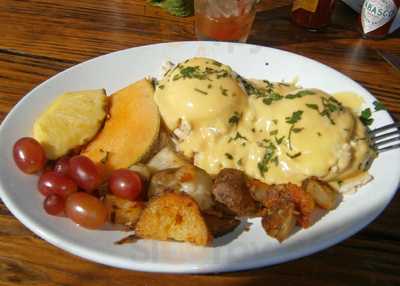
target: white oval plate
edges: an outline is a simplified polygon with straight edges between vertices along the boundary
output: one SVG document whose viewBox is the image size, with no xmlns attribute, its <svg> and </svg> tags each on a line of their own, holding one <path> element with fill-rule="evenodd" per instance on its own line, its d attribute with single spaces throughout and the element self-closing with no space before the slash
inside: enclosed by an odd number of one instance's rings
<svg viewBox="0 0 400 286">
<path fill-rule="evenodd" d="M 178 42 L 138 47 L 113 53 L 93 59 L 73 67 L 51 78 L 35 88 L 16 105 L 3 122 L 0 129 L 0 195 L 5 204 L 16 217 L 32 231 L 49 242 L 69 252 L 87 259 L 112 266 L 143 271 L 189 273 L 199 273 L 241 270 L 280 263 L 311 254 L 335 244 L 354 234 L 373 220 L 387 205 L 395 193 L 398 186 L 400 174 L 400 150 L 390 151 L 381 155 L 374 162 L 370 171 L 375 179 L 356 193 L 346 196 L 338 208 L 324 216 L 308 229 L 298 231 L 281 244 L 265 235 L 258 218 L 251 220 L 250 231 L 244 231 L 242 226 L 236 231 L 216 240 L 213 247 L 198 247 L 183 243 L 142 240 L 132 244 L 114 245 L 114 242 L 126 236 L 125 232 L 107 230 L 91 231 L 78 227 L 66 218 L 49 216 L 42 209 L 43 198 L 36 190 L 37 177 L 22 174 L 15 166 L 12 157 L 12 146 L 17 139 L 24 136 L 30 136 L 34 120 L 56 96 L 64 92 L 84 89 L 105 88 L 109 94 L 137 80 L 149 75 L 158 76 L 161 64 L 167 60 L 178 62 L 194 56 L 207 56 L 230 65 L 243 76 L 253 78 L 268 79 L 273 81 L 299 79 L 299 84 L 305 87 L 316 87 L 330 92 L 349 91 L 357 93 L 365 99 L 365 105 L 370 107 L 375 99 L 368 91 L 346 76 L 328 67 L 310 59 L 280 50 L 257 46 L 242 44 L 215 42 Z M 393 122 L 387 112 L 374 113 L 375 120 L 373 128 Z"/>
</svg>

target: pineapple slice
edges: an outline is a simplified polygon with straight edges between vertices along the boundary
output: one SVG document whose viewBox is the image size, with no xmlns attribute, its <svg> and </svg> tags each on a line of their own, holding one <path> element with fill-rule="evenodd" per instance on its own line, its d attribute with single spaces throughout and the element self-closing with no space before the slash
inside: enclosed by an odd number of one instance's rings
<svg viewBox="0 0 400 286">
<path fill-rule="evenodd" d="M 73 149 L 85 144 L 93 138 L 101 127 L 106 117 L 107 102 L 107 98 L 104 88 L 97 90 L 90 90 L 64 93 L 55 100 L 40 116 L 35 122 L 33 128 L 33 137 L 41 143 L 49 159 L 56 159 L 66 154 Z"/>
</svg>

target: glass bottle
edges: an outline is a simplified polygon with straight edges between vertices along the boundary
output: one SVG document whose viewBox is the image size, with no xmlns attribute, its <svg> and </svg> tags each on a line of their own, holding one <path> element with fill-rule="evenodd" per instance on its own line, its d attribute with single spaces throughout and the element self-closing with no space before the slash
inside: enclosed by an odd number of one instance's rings
<svg viewBox="0 0 400 286">
<path fill-rule="evenodd" d="M 294 0 L 292 8 L 292 21 L 298 25 L 307 28 L 311 30 L 318 30 L 330 24 L 331 17 L 335 4 L 335 0 Z"/>
<path fill-rule="evenodd" d="M 362 9 L 360 18 L 363 38 L 367 38 L 380 39 L 384 38 L 387 34 L 394 19 L 400 6 L 400 0 L 365 0 Z"/>
</svg>

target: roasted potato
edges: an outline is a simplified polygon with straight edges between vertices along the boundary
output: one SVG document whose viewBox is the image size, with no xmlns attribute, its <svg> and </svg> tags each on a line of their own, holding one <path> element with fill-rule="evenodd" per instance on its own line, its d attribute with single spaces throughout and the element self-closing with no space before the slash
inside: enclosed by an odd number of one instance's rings
<svg viewBox="0 0 400 286">
<path fill-rule="evenodd" d="M 113 195 L 107 194 L 105 197 L 104 201 L 109 213 L 109 220 L 113 223 L 122 225 L 126 226 L 130 228 L 134 228 L 141 214 L 145 207 L 145 203 L 138 201 L 131 201 L 117 197 Z"/>
<path fill-rule="evenodd" d="M 318 206 L 324 209 L 331 210 L 336 208 L 339 198 L 339 193 L 327 184 L 314 178 L 310 178 L 303 182 L 303 188 L 315 201 Z"/>
<path fill-rule="evenodd" d="M 166 146 L 163 148 L 156 154 L 151 158 L 147 164 L 147 166 L 150 170 L 152 173 L 167 169 L 174 168 L 178 168 L 188 163 L 183 157 L 178 154 L 169 146 Z"/>
<path fill-rule="evenodd" d="M 142 213 L 135 227 L 135 235 L 141 238 L 159 240 L 172 240 L 186 242 L 204 246 L 210 244 L 213 238 L 211 233 L 205 221 L 195 200 L 183 193 L 167 192 L 152 198 Z"/>
<path fill-rule="evenodd" d="M 177 169 L 170 169 L 158 172 L 152 176 L 148 192 L 148 197 L 160 194 L 166 191 L 184 192 L 191 196 L 198 204 L 203 211 L 212 207 L 214 203 L 211 191 L 212 185 L 212 179 L 205 171 L 194 166 L 187 164 Z"/>
<path fill-rule="evenodd" d="M 316 207 L 315 202 L 312 196 L 306 192 L 304 190 L 302 187 L 288 183 L 290 184 L 285 184 L 286 190 L 289 194 L 292 202 L 294 203 L 296 211 L 300 212 L 297 218 L 297 224 L 304 228 L 310 227 L 311 223 L 311 216 Z"/>
<path fill-rule="evenodd" d="M 284 206 L 293 203 L 296 211 L 298 213 L 297 218 L 297 224 L 305 228 L 311 226 L 311 215 L 315 208 L 315 202 L 311 195 L 305 192 L 303 188 L 292 184 L 267 185 L 257 180 L 251 180 L 248 184 L 250 188 L 250 192 L 255 199 L 261 202 L 265 207 L 267 211 L 273 210 L 277 206 Z"/>
<path fill-rule="evenodd" d="M 284 240 L 289 236 L 293 229 L 296 223 L 297 218 L 295 214 L 295 208 L 293 203 L 286 203 L 288 204 L 278 205 L 273 208 L 274 209 L 269 209 L 268 213 L 262 219 L 262 225 L 267 234 L 275 238 L 280 242 Z"/>
</svg>

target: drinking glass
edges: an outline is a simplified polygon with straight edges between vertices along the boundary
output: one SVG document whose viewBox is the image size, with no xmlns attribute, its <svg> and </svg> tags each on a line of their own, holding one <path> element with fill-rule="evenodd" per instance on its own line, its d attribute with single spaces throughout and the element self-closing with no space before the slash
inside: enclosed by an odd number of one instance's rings
<svg viewBox="0 0 400 286">
<path fill-rule="evenodd" d="M 257 0 L 195 0 L 195 27 L 196 35 L 199 40 L 213 40 L 239 42 L 246 42 L 252 26 L 255 16 L 256 10 L 255 8 Z"/>
</svg>

